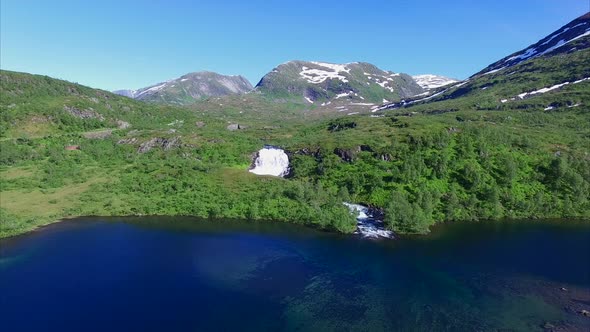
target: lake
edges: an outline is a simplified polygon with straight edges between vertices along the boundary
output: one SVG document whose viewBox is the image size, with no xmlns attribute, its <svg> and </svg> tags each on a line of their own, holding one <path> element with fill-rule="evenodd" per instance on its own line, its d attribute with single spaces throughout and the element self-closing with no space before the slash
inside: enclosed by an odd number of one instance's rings
<svg viewBox="0 0 590 332">
<path fill-rule="evenodd" d="M 267 222 L 206 221 L 189 218 L 156 217 L 118 218 L 93 217 L 61 222 L 24 235 L 0 240 L 0 325 L 3 331 L 375 331 L 417 330 L 480 331 L 500 330 L 517 331 L 553 330 L 583 331 L 590 329 L 590 318 L 580 313 L 590 309 L 590 223 L 577 221 L 530 221 L 455 223 L 435 227 L 429 236 L 404 237 L 393 240 L 367 240 L 352 236 L 323 232 L 296 225 Z"/>
</svg>

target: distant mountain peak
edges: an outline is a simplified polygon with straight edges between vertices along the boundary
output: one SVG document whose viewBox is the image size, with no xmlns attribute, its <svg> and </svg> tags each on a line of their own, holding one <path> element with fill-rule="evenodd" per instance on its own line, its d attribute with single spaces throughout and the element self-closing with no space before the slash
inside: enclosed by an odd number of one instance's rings
<svg viewBox="0 0 590 332">
<path fill-rule="evenodd" d="M 136 90 L 122 90 L 114 91 L 114 93 L 136 99 L 147 101 L 174 104 L 190 104 L 201 98 L 215 96 L 221 96 L 237 94 L 242 94 L 250 91 L 253 87 L 247 79 L 240 75 L 228 76 L 209 71 L 200 71 L 186 74 L 176 79 L 170 80 Z"/>
</svg>

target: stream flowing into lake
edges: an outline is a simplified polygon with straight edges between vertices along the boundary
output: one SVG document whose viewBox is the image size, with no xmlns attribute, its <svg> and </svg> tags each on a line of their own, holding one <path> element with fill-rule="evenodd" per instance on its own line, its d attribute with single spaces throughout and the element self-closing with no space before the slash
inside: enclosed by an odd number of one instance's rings
<svg viewBox="0 0 590 332">
<path fill-rule="evenodd" d="M 0 240 L 0 326 L 3 331 L 396 331 L 541 331 L 552 328 L 566 331 L 582 331 L 590 329 L 590 318 L 583 315 L 581 310 L 590 310 L 590 223 L 575 221 L 528 221 L 457 223 L 435 227 L 430 235 L 368 241 L 360 237 L 323 232 L 301 226 L 274 222 L 216 221 L 171 217 L 105 218 L 93 217 L 61 222 L 24 235 Z"/>
</svg>

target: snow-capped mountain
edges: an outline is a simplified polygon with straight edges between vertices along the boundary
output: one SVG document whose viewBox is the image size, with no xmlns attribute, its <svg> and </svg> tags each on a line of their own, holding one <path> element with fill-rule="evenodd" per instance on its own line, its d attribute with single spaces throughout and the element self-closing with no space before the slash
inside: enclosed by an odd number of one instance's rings
<svg viewBox="0 0 590 332">
<path fill-rule="evenodd" d="M 458 80 L 442 76 L 430 74 L 425 74 L 421 75 L 416 75 L 411 77 L 416 81 L 416 83 L 425 89 L 434 89 L 454 83 L 459 81 Z"/>
<path fill-rule="evenodd" d="M 249 91 L 253 88 L 249 81 L 241 76 L 227 76 L 205 71 L 186 74 L 179 78 L 160 83 L 137 90 L 122 90 L 114 91 L 114 93 L 136 99 L 147 101 L 177 104 L 190 104 L 203 97 L 220 96 L 245 93 Z"/>
<path fill-rule="evenodd" d="M 557 30 L 551 34 L 525 49 L 512 54 L 488 66 L 473 76 L 492 73 L 518 64 L 524 61 L 542 56 L 549 56 L 561 53 L 568 53 L 590 47 L 590 39 L 585 37 L 590 36 L 590 12 L 583 15 Z"/>
<path fill-rule="evenodd" d="M 339 64 L 320 62 L 290 61 L 280 65 L 264 76 L 256 86 L 256 91 L 265 94 L 278 97 L 300 97 L 310 104 L 317 103 L 325 104 L 337 100 L 342 101 L 346 100 L 361 103 L 382 103 L 422 93 L 423 89 L 407 74 L 390 72 L 378 68 L 372 64 L 359 62 Z"/>
</svg>

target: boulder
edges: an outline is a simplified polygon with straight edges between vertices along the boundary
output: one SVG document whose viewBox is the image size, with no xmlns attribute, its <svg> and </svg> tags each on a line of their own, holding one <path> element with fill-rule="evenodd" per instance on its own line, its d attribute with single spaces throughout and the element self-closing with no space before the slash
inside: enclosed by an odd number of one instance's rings
<svg viewBox="0 0 590 332">
<path fill-rule="evenodd" d="M 349 149 L 339 148 L 334 149 L 334 153 L 340 157 L 343 161 L 350 162 L 354 161 L 355 158 L 358 153 L 362 151 L 367 152 L 373 152 L 373 150 L 370 146 L 366 145 L 361 145 Z"/>
<path fill-rule="evenodd" d="M 339 156 L 342 160 L 348 162 L 352 162 L 355 158 L 356 154 L 361 151 L 359 146 L 358 148 L 346 149 L 340 148 L 336 148 L 334 149 L 334 153 Z"/>
<path fill-rule="evenodd" d="M 119 120 L 116 121 L 116 122 L 118 129 L 126 129 L 132 126 L 131 125 L 131 124 L 125 121 Z"/>
</svg>

